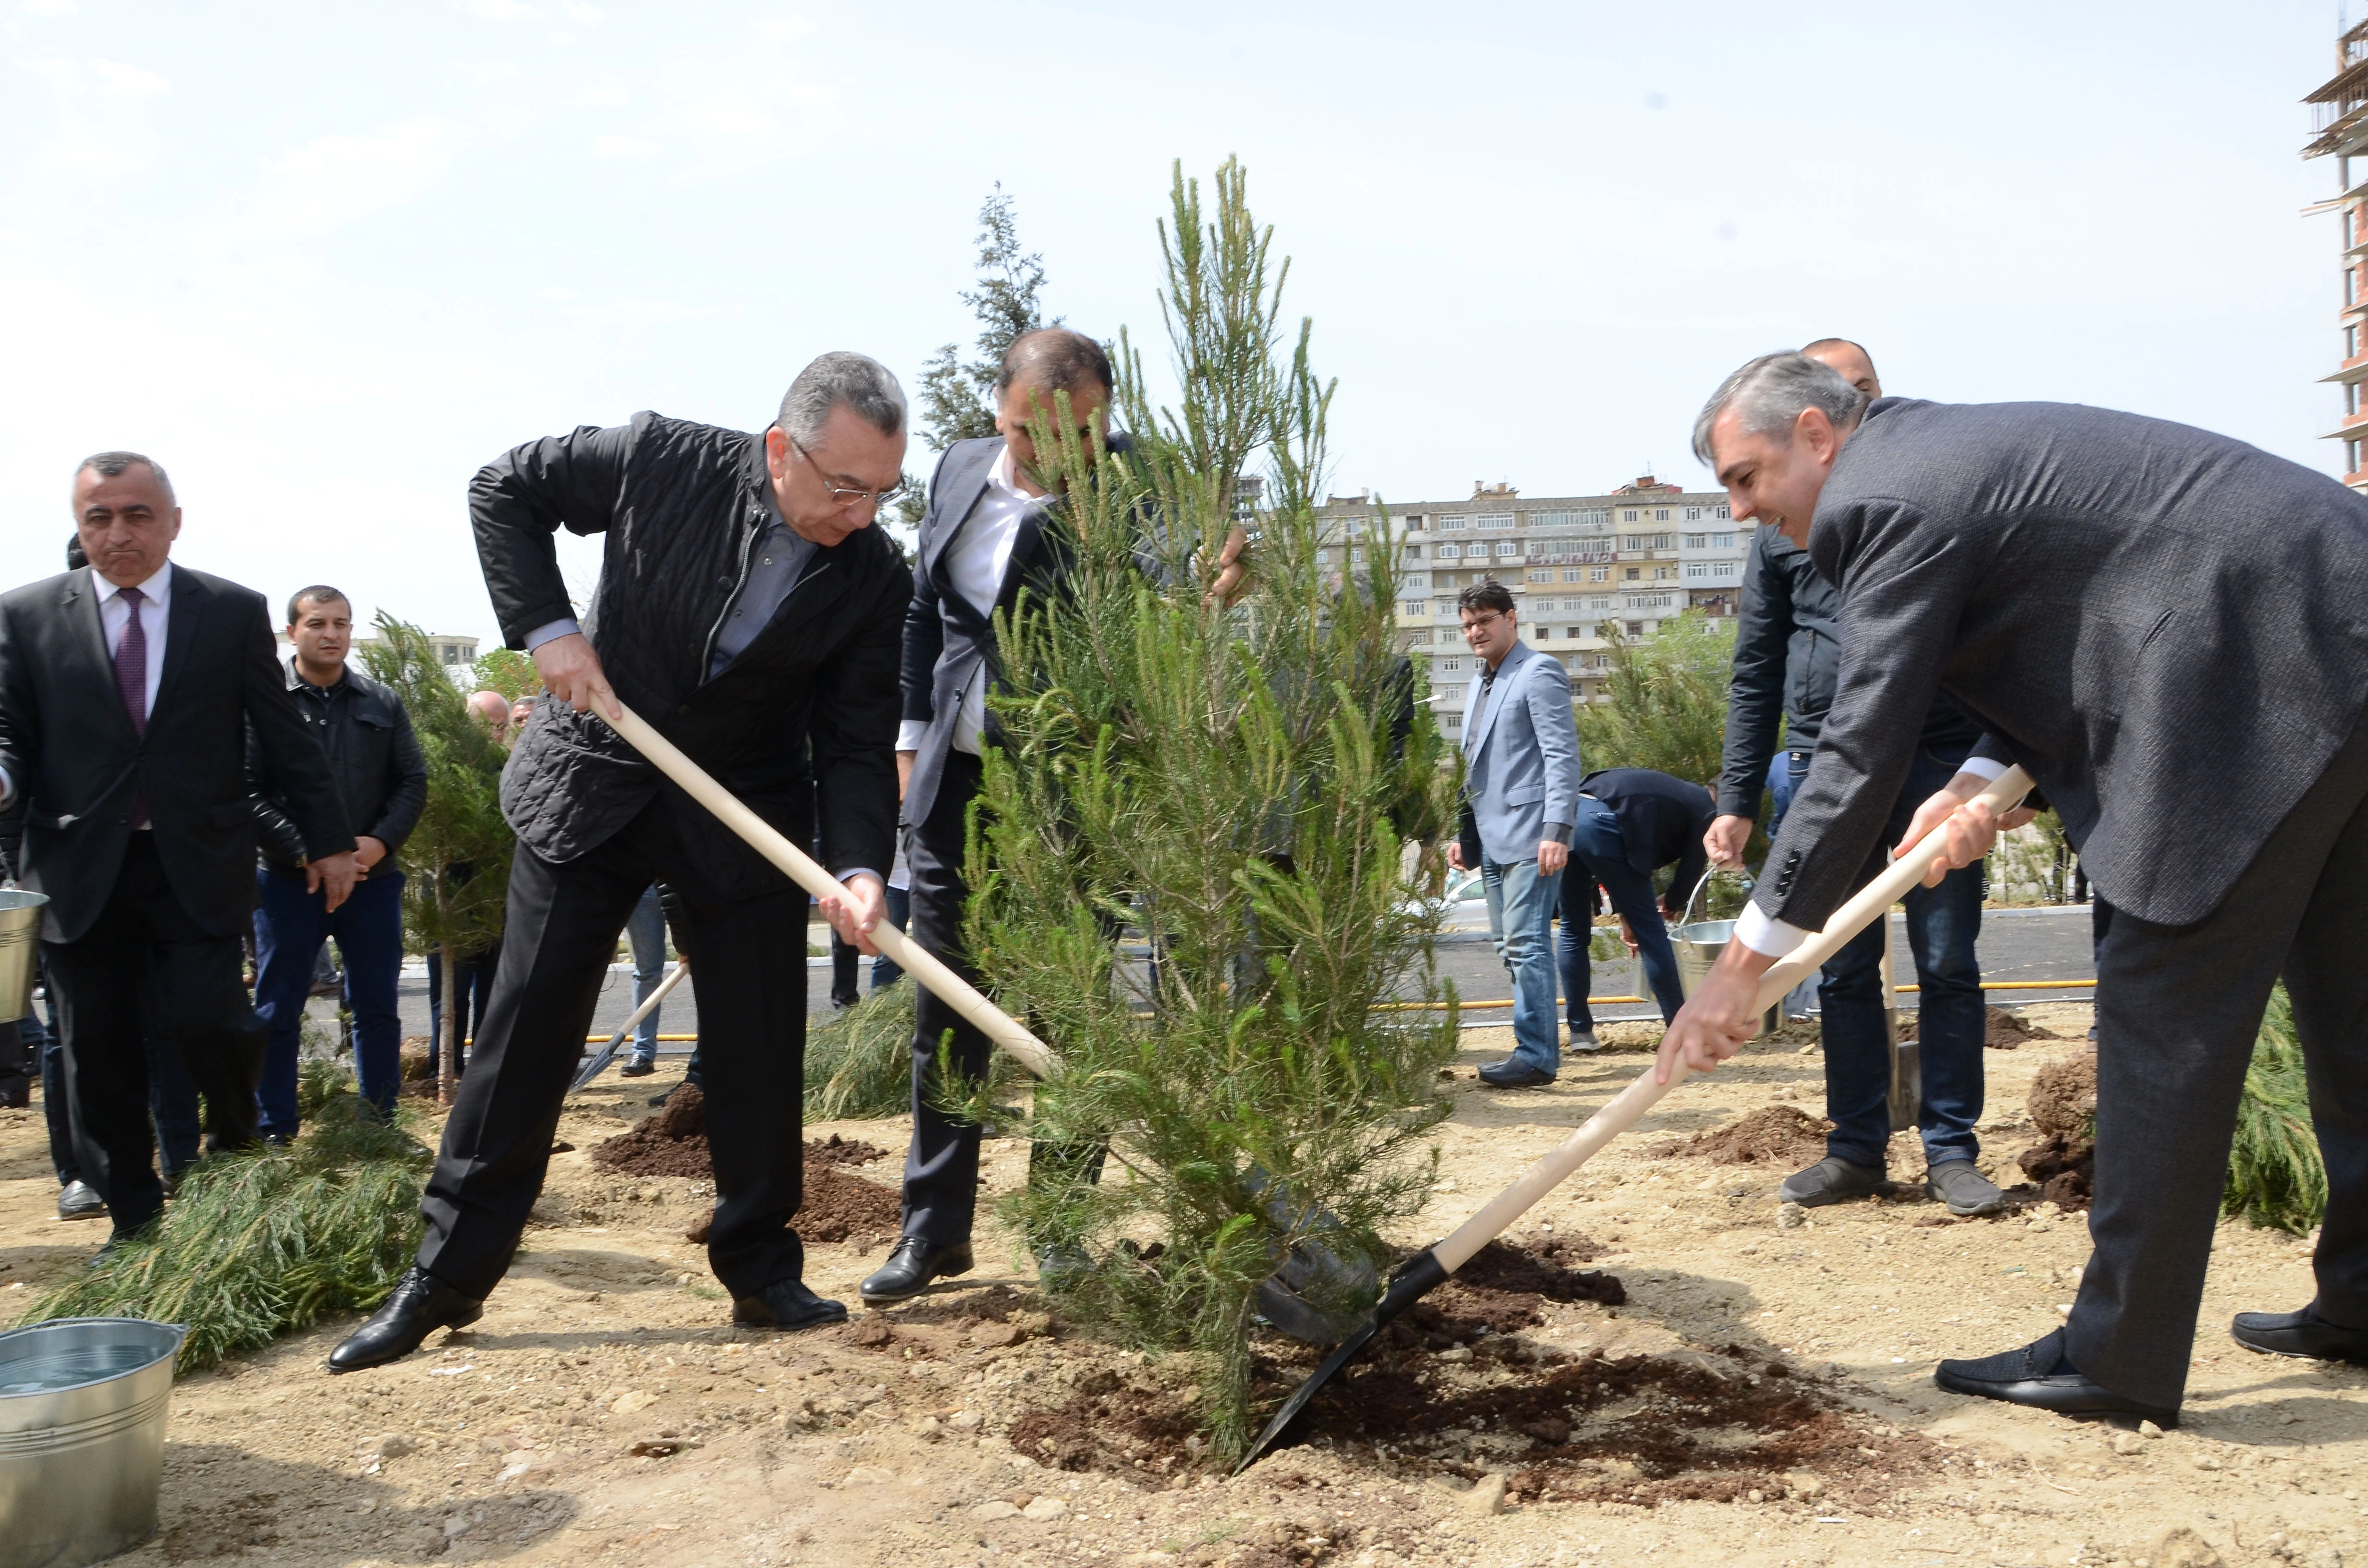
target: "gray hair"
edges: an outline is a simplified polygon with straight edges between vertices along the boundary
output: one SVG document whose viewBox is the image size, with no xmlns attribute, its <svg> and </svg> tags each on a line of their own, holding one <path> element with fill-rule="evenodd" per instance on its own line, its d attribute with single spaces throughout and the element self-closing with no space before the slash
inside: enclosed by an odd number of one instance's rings
<svg viewBox="0 0 2368 1568">
<path fill-rule="evenodd" d="M 75 470 L 76 475 L 85 471 L 96 471 L 108 479 L 120 476 L 132 464 L 142 464 L 149 468 L 160 487 L 165 491 L 168 500 L 176 498 L 173 486 L 165 470 L 153 459 L 142 453 L 126 450 L 109 450 L 94 454 L 83 460 Z"/>
<path fill-rule="evenodd" d="M 870 357 L 848 351 L 832 351 L 815 358 L 793 381 L 781 401 L 776 423 L 791 439 L 808 449 L 817 441 L 833 408 L 844 405 L 883 435 L 895 437 L 905 431 L 906 403 L 900 382 L 886 367 Z"/>
<path fill-rule="evenodd" d="M 1799 414 L 1813 406 L 1824 412 L 1839 432 L 1853 427 L 1868 404 L 1865 394 L 1827 366 L 1798 351 L 1783 351 L 1755 358 L 1727 377 L 1702 409 L 1693 426 L 1693 452 L 1704 465 L 1715 468 L 1710 436 L 1718 418 L 1732 406 L 1737 411 L 1744 433 L 1779 436 L 1787 441 Z"/>
</svg>

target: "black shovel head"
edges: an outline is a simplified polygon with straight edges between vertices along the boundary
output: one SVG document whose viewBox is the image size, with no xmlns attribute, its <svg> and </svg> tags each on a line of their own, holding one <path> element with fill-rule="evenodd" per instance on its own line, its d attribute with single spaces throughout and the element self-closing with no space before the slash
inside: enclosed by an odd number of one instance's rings
<svg viewBox="0 0 2368 1568">
<path fill-rule="evenodd" d="M 1387 1290 L 1364 1322 L 1335 1348 L 1315 1372 L 1291 1395 L 1247 1450 L 1234 1472 L 1237 1475 L 1257 1460 L 1290 1426 L 1319 1390 L 1357 1356 L 1383 1327 L 1406 1312 L 1416 1301 L 1441 1284 L 1450 1277 L 1433 1251 L 1427 1249 L 1410 1258 L 1394 1272 Z"/>
<path fill-rule="evenodd" d="M 620 1029 L 609 1039 L 601 1050 L 584 1062 L 570 1084 L 569 1093 L 574 1094 L 582 1090 L 603 1073 L 617 1058 L 628 1031 Z"/>
</svg>

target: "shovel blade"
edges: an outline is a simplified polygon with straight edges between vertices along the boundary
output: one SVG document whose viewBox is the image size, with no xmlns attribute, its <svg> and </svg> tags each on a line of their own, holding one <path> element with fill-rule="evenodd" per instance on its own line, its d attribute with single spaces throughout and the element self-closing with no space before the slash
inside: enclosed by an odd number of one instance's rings
<svg viewBox="0 0 2368 1568">
<path fill-rule="evenodd" d="M 605 1071 L 614 1061 L 620 1052 L 624 1034 L 620 1031 L 609 1040 L 600 1051 L 587 1060 L 578 1070 L 570 1085 L 569 1093 L 580 1092 Z"/>
<path fill-rule="evenodd" d="M 1284 1432 L 1305 1408 L 1316 1392 L 1361 1351 L 1382 1329 L 1450 1277 L 1434 1252 L 1428 1249 L 1409 1259 L 1394 1273 L 1388 1290 L 1364 1322 L 1335 1348 L 1315 1371 L 1290 1396 L 1247 1451 L 1234 1472 L 1236 1476 L 1257 1460 Z"/>
</svg>

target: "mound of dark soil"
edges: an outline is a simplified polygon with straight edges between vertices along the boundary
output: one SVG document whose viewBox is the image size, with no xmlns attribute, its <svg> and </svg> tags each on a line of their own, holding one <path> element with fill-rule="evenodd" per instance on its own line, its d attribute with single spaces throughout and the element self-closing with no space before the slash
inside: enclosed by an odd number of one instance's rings
<svg viewBox="0 0 2368 1568">
<path fill-rule="evenodd" d="M 1698 1133 L 1690 1139 L 1667 1141 L 1645 1151 L 1654 1157 L 1682 1155 L 1705 1158 L 1721 1165 L 1806 1165 L 1824 1156 L 1830 1122 L 1811 1117 L 1788 1104 L 1765 1107 L 1723 1127 Z"/>
<path fill-rule="evenodd" d="M 1569 1266 L 1602 1256 L 1602 1247 L 1582 1240 L 1554 1240 L 1528 1248 L 1492 1240 L 1444 1285 L 1425 1298 L 1388 1331 L 1393 1339 L 1413 1338 L 1436 1349 L 1468 1339 L 1483 1330 L 1501 1335 L 1544 1323 L 1543 1302 L 1592 1301 L 1611 1306 L 1625 1305 L 1627 1294 L 1621 1279 L 1603 1271 L 1583 1271 Z"/>
<path fill-rule="evenodd" d="M 894 1235 L 902 1221 L 898 1190 L 849 1174 L 847 1168 L 882 1159 L 888 1152 L 877 1146 L 835 1135 L 826 1140 L 806 1142 L 803 1153 L 803 1202 L 794 1222 L 801 1237 L 810 1243 Z M 589 1153 L 595 1163 L 622 1175 L 712 1178 L 712 1158 L 705 1130 L 703 1096 L 696 1085 L 685 1084 L 676 1089 L 660 1110 L 628 1131 L 595 1145 Z M 688 1240 L 705 1243 L 712 1215 L 695 1222 L 686 1233 Z"/>
<path fill-rule="evenodd" d="M 2035 1077 L 2027 1102 L 2029 1113 L 2045 1137 L 2044 1142 L 2016 1155 L 2017 1164 L 2039 1186 L 2038 1199 L 2055 1202 L 2067 1211 L 2089 1209 L 2093 1197 L 2094 1121 L 2097 1097 L 2095 1059 L 2082 1055 L 2044 1066 Z"/>
<path fill-rule="evenodd" d="M 2061 1039 L 2051 1031 L 2027 1021 L 2021 1015 L 1992 1006 L 1987 1011 L 1984 1044 L 1989 1049 L 2012 1051 L 2027 1040 Z M 1901 1017 L 1900 1038 L 1904 1042 L 1918 1039 L 1918 1019 L 1913 1014 Z"/>
</svg>

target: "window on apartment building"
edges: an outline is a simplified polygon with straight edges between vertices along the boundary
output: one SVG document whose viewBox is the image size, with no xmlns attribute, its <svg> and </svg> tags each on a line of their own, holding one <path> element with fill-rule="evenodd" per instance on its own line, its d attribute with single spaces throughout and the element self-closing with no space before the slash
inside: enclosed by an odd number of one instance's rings
<svg viewBox="0 0 2368 1568">
<path fill-rule="evenodd" d="M 1561 572 L 1560 581 L 1566 583 L 1577 583 L 1583 581 L 1583 570 L 1579 568 L 1564 568 Z"/>
<path fill-rule="evenodd" d="M 1495 554 L 1501 558 L 1516 557 L 1521 553 L 1521 546 L 1518 540 L 1498 540 L 1495 546 Z"/>
<path fill-rule="evenodd" d="M 1670 520 L 1670 509 L 1666 508 L 1656 508 L 1654 513 L 1654 520 L 1657 522 L 1665 522 Z"/>
<path fill-rule="evenodd" d="M 1688 578 L 1706 578 L 1712 574 L 1709 562 L 1689 562 L 1684 569 L 1684 575 Z"/>
<path fill-rule="evenodd" d="M 1684 548 L 1697 550 L 1708 548 L 1708 534 L 1690 533 L 1684 536 Z"/>
<path fill-rule="evenodd" d="M 1656 567 L 1654 571 L 1654 581 L 1665 581 L 1675 580 L 1678 574 L 1676 569 L 1672 567 Z"/>
<path fill-rule="evenodd" d="M 1419 590 L 1429 588 L 1429 575 L 1423 573 L 1406 574 L 1402 580 L 1402 587 Z"/>
<path fill-rule="evenodd" d="M 1441 515 L 1438 519 L 1439 531 L 1445 532 L 1463 531 L 1468 526 L 1469 520 L 1467 517 L 1461 515 Z"/>
<path fill-rule="evenodd" d="M 2345 383 L 2344 409 L 2347 415 L 2356 415 L 2361 409 L 2361 383 L 2355 381 Z"/>
<path fill-rule="evenodd" d="M 1409 618 L 1421 617 L 1428 614 L 1428 601 L 1424 599 L 1411 599 L 1400 602 L 1400 614 Z"/>
<path fill-rule="evenodd" d="M 1418 561 L 1422 559 L 1422 546 L 1418 543 L 1406 543 L 1405 547 L 1405 559 L 1411 561 Z"/>
<path fill-rule="evenodd" d="M 1443 543 L 1436 548 L 1435 554 L 1436 559 L 1443 561 L 1460 559 L 1462 552 L 1461 545 L 1452 543 Z"/>
<path fill-rule="evenodd" d="M 1554 582 L 1554 572 L 1550 569 L 1535 569 L 1528 572 L 1527 578 L 1528 582 L 1545 584 Z"/>
<path fill-rule="evenodd" d="M 1641 579 L 1641 568 L 1630 567 L 1624 569 L 1623 577 L 1625 581 L 1637 581 Z"/>
<path fill-rule="evenodd" d="M 1698 506 L 1686 508 L 1686 520 L 1691 521 L 1700 520 L 1703 509 Z"/>
<path fill-rule="evenodd" d="M 2344 330 L 2345 358 L 2349 359 L 2358 357 L 2360 350 L 2360 327 L 2356 324 L 2346 326 Z"/>
<path fill-rule="evenodd" d="M 1429 628 L 1421 628 L 1407 631 L 1405 638 L 1405 646 L 1428 645 L 1431 641 L 1431 633 Z"/>
<path fill-rule="evenodd" d="M 2359 268 L 2355 266 L 2346 267 L 2343 274 L 2344 281 L 2344 301 L 2346 305 L 2356 303 L 2359 298 Z"/>
<path fill-rule="evenodd" d="M 1638 520 L 1638 510 L 1632 509 L 1624 509 L 1622 516 L 1624 522 L 1633 523 Z"/>
<path fill-rule="evenodd" d="M 1424 527 L 1424 516 L 1419 514 L 1409 514 L 1405 520 L 1406 526 L 1408 531 L 1421 531 Z"/>
<path fill-rule="evenodd" d="M 1730 506 L 1722 505 L 1714 507 L 1714 516 L 1721 519 L 1730 519 Z"/>
<path fill-rule="evenodd" d="M 1658 533 L 1652 537 L 1652 547 L 1656 550 L 1666 550 L 1672 547 L 1673 535 L 1669 533 Z"/>
<path fill-rule="evenodd" d="M 1439 667 L 1443 671 L 1452 672 L 1460 671 L 1462 665 L 1462 658 L 1455 656 L 1449 656 L 1439 660 Z"/>
<path fill-rule="evenodd" d="M 1624 623 L 1625 635 L 1631 639 L 1640 638 L 1644 635 L 1645 624 L 1642 620 L 1629 620 Z"/>
<path fill-rule="evenodd" d="M 1645 549 L 1644 535 L 1626 535 L 1622 541 L 1622 548 L 1631 551 L 1637 551 Z"/>
<path fill-rule="evenodd" d="M 1731 533 L 1721 533 L 1713 536 L 1713 547 L 1722 550 L 1732 550 L 1735 545 L 1735 536 Z"/>
<path fill-rule="evenodd" d="M 1477 529 L 1487 531 L 1511 531 L 1515 526 L 1515 516 L 1508 514 L 1479 515 L 1476 519 Z"/>
<path fill-rule="evenodd" d="M 1610 567 L 1602 565 L 1597 565 L 1588 569 L 1588 581 L 1591 583 L 1604 583 L 1610 581 Z"/>
<path fill-rule="evenodd" d="M 2345 471 L 2347 474 L 2359 472 L 2362 466 L 2361 453 L 2362 443 L 2357 439 L 2345 442 L 2346 458 L 2345 462 Z"/>
</svg>

